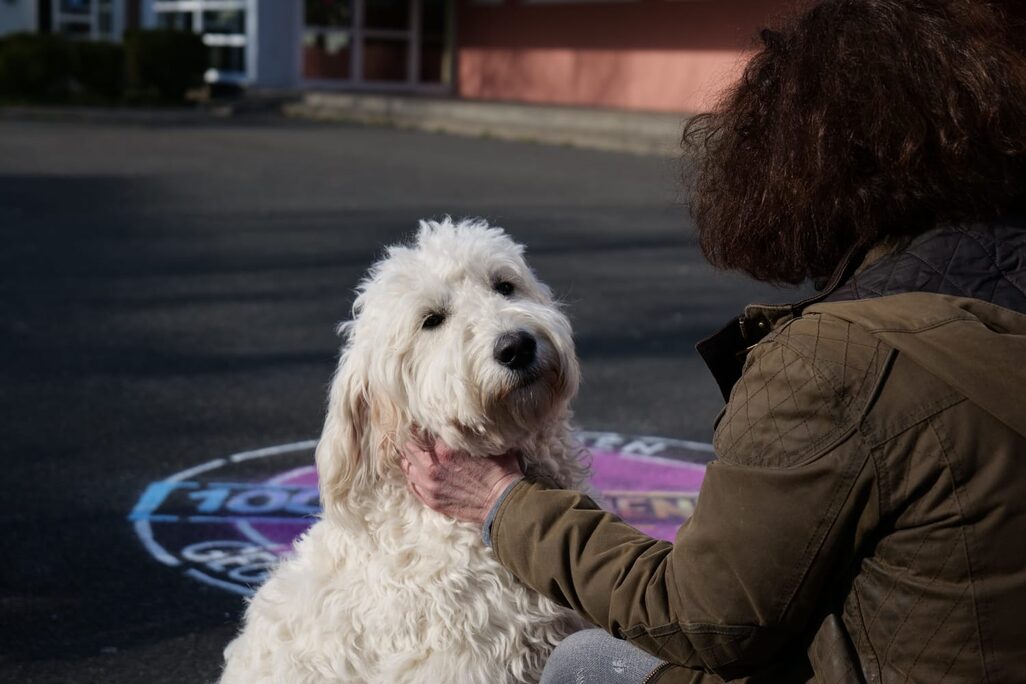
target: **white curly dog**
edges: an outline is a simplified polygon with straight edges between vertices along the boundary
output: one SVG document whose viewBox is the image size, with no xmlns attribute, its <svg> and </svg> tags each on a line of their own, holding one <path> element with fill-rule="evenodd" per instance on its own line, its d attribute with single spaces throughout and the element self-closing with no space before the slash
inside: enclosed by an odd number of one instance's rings
<svg viewBox="0 0 1026 684">
<path fill-rule="evenodd" d="M 397 448 L 425 431 L 473 454 L 500 454 L 514 448 L 521 450 L 524 468 L 570 488 L 582 486 L 586 473 L 569 428 L 569 403 L 578 387 L 579 371 L 569 321 L 525 263 L 523 247 L 483 221 L 446 221 L 423 222 L 413 244 L 392 246 L 359 286 L 352 319 L 339 327 L 346 341 L 330 392 L 328 411 L 316 458 L 323 514 L 250 601 L 242 632 L 228 647 L 222 682 L 230 684 L 352 682 L 488 683 L 536 681 L 551 650 L 568 634 L 582 627 L 578 617 L 524 586 L 496 561 L 476 526 L 453 521 L 426 508 L 407 491 Z"/>
</svg>

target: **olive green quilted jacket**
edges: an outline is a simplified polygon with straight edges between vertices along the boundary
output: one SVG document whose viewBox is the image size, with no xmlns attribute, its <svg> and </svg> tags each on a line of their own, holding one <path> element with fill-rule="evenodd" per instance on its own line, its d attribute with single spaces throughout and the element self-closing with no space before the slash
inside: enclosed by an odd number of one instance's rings
<svg viewBox="0 0 1026 684">
<path fill-rule="evenodd" d="M 779 325 L 752 349 L 715 430 L 716 461 L 710 463 L 695 512 L 672 544 L 647 537 L 597 506 L 589 497 L 539 481 L 521 481 L 502 502 L 490 531 L 497 558 L 525 583 L 668 663 L 651 680 L 662 682 L 711 682 L 738 678 L 753 682 L 1026 682 L 1026 316 L 981 300 L 918 292 L 814 305 Z"/>
</svg>

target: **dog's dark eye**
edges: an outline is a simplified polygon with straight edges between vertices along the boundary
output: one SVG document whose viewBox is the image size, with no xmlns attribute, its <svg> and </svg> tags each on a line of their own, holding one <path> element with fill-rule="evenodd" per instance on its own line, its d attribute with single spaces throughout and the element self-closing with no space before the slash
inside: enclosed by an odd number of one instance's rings
<svg viewBox="0 0 1026 684">
<path fill-rule="evenodd" d="M 438 313 L 431 313 L 425 317 L 422 323 L 422 329 L 433 329 L 439 327 L 444 322 L 445 318 L 444 314 Z"/>
<path fill-rule="evenodd" d="M 511 296 L 515 291 L 515 287 L 510 281 L 501 280 L 496 282 L 493 286 L 494 291 L 505 297 Z"/>
</svg>

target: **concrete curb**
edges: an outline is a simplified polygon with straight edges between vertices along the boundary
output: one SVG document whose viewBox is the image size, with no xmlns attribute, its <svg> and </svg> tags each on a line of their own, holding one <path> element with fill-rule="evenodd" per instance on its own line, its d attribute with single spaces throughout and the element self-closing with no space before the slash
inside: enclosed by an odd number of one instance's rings
<svg viewBox="0 0 1026 684">
<path fill-rule="evenodd" d="M 620 111 L 577 107 L 547 106 L 393 95 L 311 92 L 298 97 L 294 94 L 252 93 L 243 99 L 208 104 L 192 108 L 117 108 L 65 106 L 0 106 L 0 120 L 112 124 L 119 125 L 198 125 L 225 122 L 238 117 L 273 117 L 281 113 L 291 117 L 321 121 L 391 126 L 467 136 L 482 136 L 515 141 L 524 141 L 648 155 L 673 157 L 680 153 L 679 142 L 686 115 Z"/>
<path fill-rule="evenodd" d="M 648 155 L 673 156 L 678 154 L 684 115 L 458 100 L 388 95 L 312 92 L 304 95 L 301 101 L 283 104 L 282 111 L 289 116 L 316 120 L 385 125 L 470 136 L 487 136 L 503 139 L 575 146 Z"/>
<path fill-rule="evenodd" d="M 35 106 L 6 105 L 0 107 L 0 120 L 113 124 L 128 125 L 167 125 L 200 124 L 225 119 L 231 115 L 231 111 L 224 111 L 214 108 L 170 108 L 166 109 L 150 108 L 139 108 L 56 106 L 51 107 Z"/>
</svg>

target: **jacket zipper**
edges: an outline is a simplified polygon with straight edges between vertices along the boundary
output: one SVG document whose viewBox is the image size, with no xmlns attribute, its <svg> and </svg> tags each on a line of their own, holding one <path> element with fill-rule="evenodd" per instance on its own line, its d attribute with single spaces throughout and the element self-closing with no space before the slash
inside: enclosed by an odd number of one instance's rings
<svg viewBox="0 0 1026 684">
<path fill-rule="evenodd" d="M 641 684 L 650 684 L 655 681 L 656 678 L 671 667 L 671 663 L 663 663 L 648 674 Z"/>
</svg>

